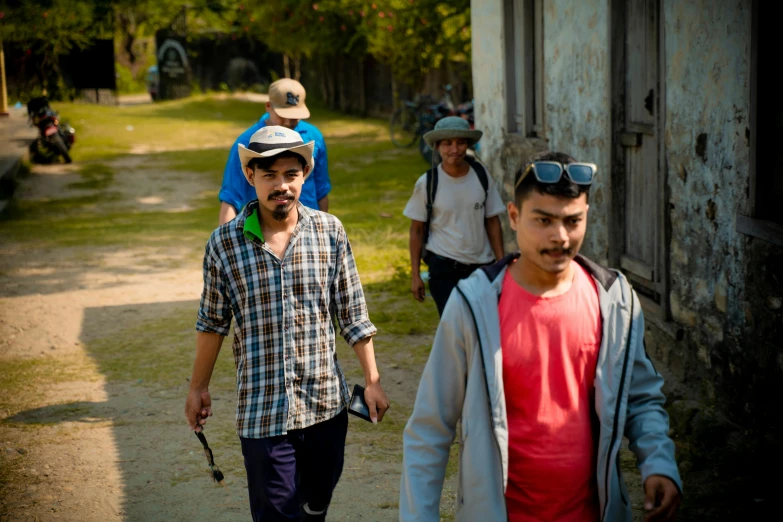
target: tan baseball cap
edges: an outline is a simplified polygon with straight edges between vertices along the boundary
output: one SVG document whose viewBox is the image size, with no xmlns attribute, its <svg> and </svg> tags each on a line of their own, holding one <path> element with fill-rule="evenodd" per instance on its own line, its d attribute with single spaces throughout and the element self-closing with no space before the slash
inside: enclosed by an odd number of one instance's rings
<svg viewBox="0 0 783 522">
<path fill-rule="evenodd" d="M 280 117 L 290 119 L 309 119 L 310 113 L 305 104 L 306 92 L 303 86 L 298 81 L 288 78 L 284 78 L 274 82 L 270 85 L 268 94 L 270 102 L 275 111 Z"/>
</svg>

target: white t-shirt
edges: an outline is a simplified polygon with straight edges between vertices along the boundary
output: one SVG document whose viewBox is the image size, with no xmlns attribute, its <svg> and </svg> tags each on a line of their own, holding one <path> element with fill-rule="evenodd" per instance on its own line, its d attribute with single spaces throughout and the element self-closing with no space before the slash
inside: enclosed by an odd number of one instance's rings
<svg viewBox="0 0 783 522">
<path fill-rule="evenodd" d="M 467 264 L 482 264 L 492 262 L 494 257 L 486 230 L 485 219 L 501 214 L 505 209 L 493 179 L 488 172 L 489 181 L 485 205 L 485 192 L 475 171 L 471 166 L 467 175 L 456 179 L 448 174 L 438 165 L 438 184 L 436 190 L 429 236 L 426 249 L 436 254 Z M 410 219 L 423 222 L 427 222 L 427 193 L 425 172 L 416 182 L 413 194 L 402 213 Z"/>
</svg>

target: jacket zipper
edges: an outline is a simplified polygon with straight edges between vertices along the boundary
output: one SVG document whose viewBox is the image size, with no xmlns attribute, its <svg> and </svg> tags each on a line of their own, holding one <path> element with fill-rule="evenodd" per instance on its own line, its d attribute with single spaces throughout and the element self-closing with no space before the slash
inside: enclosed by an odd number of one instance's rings
<svg viewBox="0 0 783 522">
<path fill-rule="evenodd" d="M 490 392 L 486 369 L 486 365 L 484 359 L 483 349 L 480 337 L 479 331 L 475 314 L 469 301 L 461 289 L 457 285 L 456 289 L 465 301 L 470 311 L 475 329 L 479 350 L 480 358 L 485 381 L 485 387 L 487 395 L 488 407 L 488 412 L 492 422 L 492 405 L 490 397 Z M 501 459 L 501 464 L 500 468 L 501 472 L 501 485 L 503 484 L 504 480 L 502 468 L 502 453 L 498 439 L 493 426 L 491 421 L 491 430 L 498 450 L 498 454 Z M 508 520 L 508 513 L 506 510 L 506 520 Z"/>
<path fill-rule="evenodd" d="M 631 305 L 629 325 L 629 331 L 624 360 L 619 391 L 614 417 L 612 433 L 608 453 L 605 477 L 605 490 L 606 500 L 602 520 L 605 520 L 606 514 L 609 504 L 608 487 L 611 467 L 608 460 L 611 458 L 611 454 L 615 443 L 619 421 L 619 417 L 623 394 L 626 375 L 629 357 L 632 334 L 634 305 L 633 294 L 631 294 Z M 623 497 L 621 489 L 621 497 Z"/>
</svg>

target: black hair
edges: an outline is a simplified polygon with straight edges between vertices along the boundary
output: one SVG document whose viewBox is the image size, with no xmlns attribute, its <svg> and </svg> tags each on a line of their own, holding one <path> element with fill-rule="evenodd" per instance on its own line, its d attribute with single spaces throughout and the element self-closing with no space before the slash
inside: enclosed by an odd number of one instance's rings
<svg viewBox="0 0 783 522">
<path fill-rule="evenodd" d="M 522 202 L 534 191 L 544 195 L 550 195 L 561 198 L 575 199 L 584 194 L 589 198 L 590 185 L 580 185 L 572 182 L 567 175 L 563 175 L 557 183 L 542 183 L 537 180 L 534 174 L 530 171 L 521 183 L 517 184 L 519 179 L 523 173 L 534 161 L 555 161 L 565 165 L 577 162 L 574 158 L 562 152 L 547 151 L 534 156 L 521 168 L 516 173 L 514 179 L 515 190 L 514 195 L 515 204 L 520 208 Z"/>
<path fill-rule="evenodd" d="M 266 170 L 272 167 L 279 159 L 288 158 L 294 158 L 298 159 L 303 171 L 307 163 L 304 157 L 292 151 L 284 151 L 283 153 L 268 157 L 260 157 L 254 158 L 248 162 L 247 167 L 254 171 L 257 168 L 262 170 Z"/>
</svg>

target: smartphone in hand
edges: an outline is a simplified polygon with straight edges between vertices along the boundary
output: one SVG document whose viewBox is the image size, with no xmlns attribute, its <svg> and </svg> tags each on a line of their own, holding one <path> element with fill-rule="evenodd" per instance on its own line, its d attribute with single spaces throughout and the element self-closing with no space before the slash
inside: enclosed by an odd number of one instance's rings
<svg viewBox="0 0 783 522">
<path fill-rule="evenodd" d="M 367 421 L 372 422 L 369 409 L 364 397 L 365 388 L 357 384 L 354 386 L 353 391 L 348 408 L 348 412 Z"/>
</svg>

